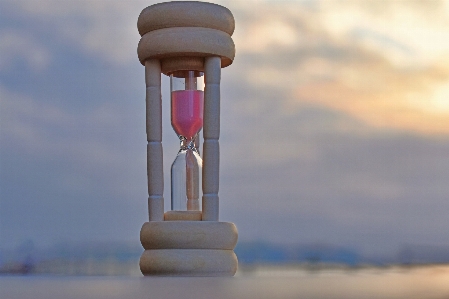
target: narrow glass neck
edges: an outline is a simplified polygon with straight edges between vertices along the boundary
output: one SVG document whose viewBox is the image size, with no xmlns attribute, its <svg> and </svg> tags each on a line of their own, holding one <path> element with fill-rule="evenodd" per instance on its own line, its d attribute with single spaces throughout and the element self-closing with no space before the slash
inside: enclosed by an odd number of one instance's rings
<svg viewBox="0 0 449 299">
<path fill-rule="evenodd" d="M 198 150 L 196 146 L 196 139 L 198 136 L 198 134 L 196 135 L 190 139 L 188 139 L 183 136 L 179 136 L 180 142 L 180 151 L 188 150 L 188 149 L 198 152 Z"/>
</svg>

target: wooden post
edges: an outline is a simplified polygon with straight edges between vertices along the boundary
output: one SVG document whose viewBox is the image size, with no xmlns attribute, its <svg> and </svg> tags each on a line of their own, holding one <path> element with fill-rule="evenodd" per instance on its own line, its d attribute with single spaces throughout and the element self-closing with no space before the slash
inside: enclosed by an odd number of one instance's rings
<svg viewBox="0 0 449 299">
<path fill-rule="evenodd" d="M 145 61 L 146 100 L 146 118 L 147 148 L 147 165 L 148 187 L 148 192 L 149 196 L 148 201 L 149 221 L 164 221 L 164 204 L 163 191 L 164 189 L 162 135 L 162 110 L 161 87 L 161 67 L 159 59 L 150 59 Z"/>
<path fill-rule="evenodd" d="M 203 191 L 202 206 L 202 221 L 218 221 L 219 215 L 219 199 L 218 195 L 219 187 L 219 149 L 220 121 L 220 93 L 221 61 L 220 57 L 206 57 L 204 66 L 205 74 L 204 114 L 203 129 L 204 142 L 203 145 L 203 163 L 202 186 Z"/>
</svg>

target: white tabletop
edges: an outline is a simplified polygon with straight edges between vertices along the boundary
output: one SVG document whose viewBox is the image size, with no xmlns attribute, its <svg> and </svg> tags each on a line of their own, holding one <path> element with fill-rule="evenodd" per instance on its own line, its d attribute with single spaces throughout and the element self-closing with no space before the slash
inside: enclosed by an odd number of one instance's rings
<svg viewBox="0 0 449 299">
<path fill-rule="evenodd" d="M 0 276 L 0 299 L 6 299 L 19 298 L 24 299 L 31 298 L 35 299 L 72 298 L 174 298 L 178 299 L 191 298 L 212 298 L 216 299 L 227 298 L 237 299 L 254 298 L 260 299 L 267 298 L 405 298 L 449 298 L 449 265 L 444 265 L 415 267 L 406 268 L 402 267 L 322 270 L 313 271 L 290 268 L 280 268 L 260 269 L 249 272 L 238 272 L 237 277 L 225 278 L 132 277 L 70 276 Z"/>
</svg>

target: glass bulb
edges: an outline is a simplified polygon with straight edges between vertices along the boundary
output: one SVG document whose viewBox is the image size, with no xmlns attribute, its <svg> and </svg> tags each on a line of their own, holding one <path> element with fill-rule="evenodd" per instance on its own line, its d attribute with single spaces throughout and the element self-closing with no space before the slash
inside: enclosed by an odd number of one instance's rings
<svg viewBox="0 0 449 299">
<path fill-rule="evenodd" d="M 177 71 L 170 75 L 171 97 L 171 123 L 174 130 L 178 136 L 181 142 L 180 149 L 172 165 L 171 172 L 171 200 L 172 210 L 182 211 L 189 210 L 201 210 L 200 199 L 201 184 L 202 162 L 198 149 L 199 141 L 197 137 L 203 125 L 203 116 L 204 96 L 202 78 L 203 73 L 196 71 Z"/>
<path fill-rule="evenodd" d="M 172 210 L 180 211 L 191 210 L 201 210 L 200 192 L 201 188 L 202 160 L 197 150 L 194 146 L 194 139 L 186 146 L 187 142 L 184 138 L 181 142 L 181 148 L 174 161 L 171 168 L 171 206 Z"/>
</svg>

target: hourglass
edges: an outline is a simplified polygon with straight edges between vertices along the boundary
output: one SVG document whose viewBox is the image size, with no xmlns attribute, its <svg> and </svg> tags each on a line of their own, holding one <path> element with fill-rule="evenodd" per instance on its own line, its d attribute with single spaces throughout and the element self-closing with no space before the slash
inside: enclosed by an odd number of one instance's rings
<svg viewBox="0 0 449 299">
<path fill-rule="evenodd" d="M 145 250 L 140 258 L 140 269 L 144 275 L 219 276 L 230 276 L 236 273 L 238 262 L 233 250 L 237 241 L 237 230 L 233 223 L 219 221 L 219 146 L 220 124 L 220 89 L 221 69 L 232 64 L 236 52 L 231 36 L 234 30 L 234 19 L 231 12 L 225 7 L 210 3 L 191 1 L 158 3 L 146 8 L 141 12 L 138 21 L 138 28 L 141 38 L 138 48 L 138 58 L 145 67 L 146 97 L 147 167 L 148 183 L 148 201 L 149 221 L 143 224 L 140 234 L 141 243 Z M 180 148 L 170 170 L 171 176 L 171 210 L 164 211 L 164 176 L 162 138 L 162 115 L 161 74 L 170 76 L 170 112 L 171 124 L 180 141 Z M 204 138 L 199 137 L 201 131 Z"/>
</svg>

